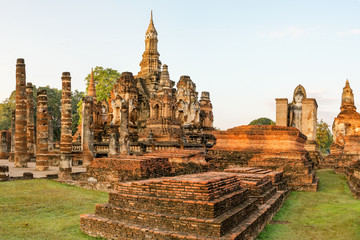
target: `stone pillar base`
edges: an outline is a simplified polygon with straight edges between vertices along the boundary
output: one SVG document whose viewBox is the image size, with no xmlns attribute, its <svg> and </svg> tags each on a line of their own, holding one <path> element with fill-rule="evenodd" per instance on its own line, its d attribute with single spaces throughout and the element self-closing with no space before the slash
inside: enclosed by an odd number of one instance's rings
<svg viewBox="0 0 360 240">
<path fill-rule="evenodd" d="M 47 170 L 49 169 L 48 156 L 46 155 L 41 154 L 37 154 L 36 159 L 36 170 L 41 171 Z"/>
</svg>

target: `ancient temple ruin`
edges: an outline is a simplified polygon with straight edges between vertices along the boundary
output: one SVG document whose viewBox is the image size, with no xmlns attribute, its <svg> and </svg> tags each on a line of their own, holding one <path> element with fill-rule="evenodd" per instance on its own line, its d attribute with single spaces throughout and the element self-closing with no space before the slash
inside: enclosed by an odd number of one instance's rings
<svg viewBox="0 0 360 240">
<path fill-rule="evenodd" d="M 353 92 L 351 88 L 348 80 L 347 80 L 342 94 L 340 112 L 334 120 L 332 128 L 333 132 L 333 143 L 330 148 L 331 154 L 325 158 L 325 159 L 322 163 L 323 166 L 328 167 L 333 167 L 340 172 L 344 172 L 346 167 L 350 165 L 353 160 L 359 159 L 360 153 L 360 114 L 356 110 Z"/>
<path fill-rule="evenodd" d="M 302 85 L 298 85 L 295 89 L 293 95 L 293 99 L 291 103 L 288 103 L 288 98 L 276 98 L 276 125 L 281 126 L 294 127 L 301 131 L 307 138 L 305 146 L 306 149 L 309 153 L 314 162 L 317 164 L 321 161 L 321 156 L 316 142 L 317 124 L 317 112 L 318 106 L 315 98 L 308 98 L 305 89 Z"/>
<path fill-rule="evenodd" d="M 140 65 L 141 69 L 135 77 L 131 72 L 123 72 L 113 88 L 110 99 L 106 101 L 97 101 L 94 74 L 91 74 L 87 97 L 83 99 L 83 109 L 82 124 L 78 132 L 73 139 L 73 149 L 80 149 L 80 153 L 84 155 L 83 164 L 88 165 L 92 158 L 109 155 L 120 154 L 135 154 L 144 153 L 160 149 L 178 149 L 182 148 L 201 149 L 211 147 L 215 140 L 210 132 L 213 128 L 213 119 L 212 106 L 209 92 L 202 92 L 200 100 L 196 90 L 196 86 L 189 76 L 181 76 L 175 88 L 175 82 L 170 78 L 169 67 L 165 64 L 161 65 L 160 55 L 157 49 L 158 35 L 151 15 L 150 23 L 145 34 L 145 48 Z"/>
</svg>

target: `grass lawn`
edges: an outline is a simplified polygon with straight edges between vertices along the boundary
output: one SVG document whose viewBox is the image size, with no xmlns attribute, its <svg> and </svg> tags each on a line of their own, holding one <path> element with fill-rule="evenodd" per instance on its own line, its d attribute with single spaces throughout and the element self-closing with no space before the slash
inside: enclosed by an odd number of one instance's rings
<svg viewBox="0 0 360 240">
<path fill-rule="evenodd" d="M 269 239 L 280 240 L 285 239 L 308 240 L 312 239 L 321 240 L 351 240 L 360 239 L 360 201 L 353 198 L 347 185 L 345 176 L 341 175 L 336 175 L 330 170 L 318 170 L 317 175 L 320 179 L 319 192 L 292 192 L 285 202 L 282 208 L 275 216 L 272 224 L 268 224 L 264 231 L 258 236 L 257 240 Z"/>
<path fill-rule="evenodd" d="M 0 182 L 0 239 L 10 240 L 15 239 L 96 239 L 81 233 L 79 225 L 79 215 L 94 212 L 95 204 L 107 202 L 108 198 L 107 193 L 84 189 L 62 184 L 49 180 L 31 180 L 25 181 Z M 269 239 L 280 240 L 284 239 L 289 240 L 313 239 L 320 240 L 336 239 L 347 240 L 360 239 L 360 201 L 353 198 L 346 183 L 346 178 L 341 175 L 336 175 L 329 170 L 320 170 L 317 174 L 320 178 L 319 192 L 292 192 L 285 202 L 282 208 L 274 218 L 272 224 L 268 224 L 265 230 L 258 236 L 258 240 Z"/>
<path fill-rule="evenodd" d="M 51 180 L 26 180 L 22 181 L 0 182 L 0 239 L 8 240 L 15 239 L 52 239 L 72 239 L 76 240 L 83 239 L 97 239 L 88 236 L 80 231 L 80 220 L 79 215 L 87 213 L 93 213 L 95 209 L 95 204 L 100 203 L 107 202 L 108 198 L 108 193 L 89 190 L 58 183 Z"/>
</svg>

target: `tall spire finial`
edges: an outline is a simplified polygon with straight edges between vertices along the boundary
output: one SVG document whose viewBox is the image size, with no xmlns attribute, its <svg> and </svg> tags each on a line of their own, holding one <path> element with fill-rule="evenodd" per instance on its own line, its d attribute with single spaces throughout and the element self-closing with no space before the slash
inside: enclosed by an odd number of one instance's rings
<svg viewBox="0 0 360 240">
<path fill-rule="evenodd" d="M 153 13 L 151 9 L 151 15 L 150 22 L 148 28 L 146 32 L 146 35 L 151 37 L 155 37 L 157 36 L 157 32 L 154 25 L 153 18 Z"/>
<path fill-rule="evenodd" d="M 89 85 L 88 90 L 88 96 L 92 96 L 94 99 L 95 102 L 96 98 L 96 91 L 94 79 L 93 72 L 93 68 L 91 68 L 91 73 Z"/>
<path fill-rule="evenodd" d="M 354 97 L 353 92 L 350 86 L 349 81 L 347 78 L 345 87 L 343 89 L 342 97 L 341 110 L 351 110 L 355 111 L 356 109 L 355 105 L 354 104 Z"/>
</svg>

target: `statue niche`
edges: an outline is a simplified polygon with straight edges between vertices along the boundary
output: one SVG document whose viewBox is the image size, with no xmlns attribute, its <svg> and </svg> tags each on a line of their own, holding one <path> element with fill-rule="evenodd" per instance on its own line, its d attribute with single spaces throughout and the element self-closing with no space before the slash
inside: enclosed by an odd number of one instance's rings
<svg viewBox="0 0 360 240">
<path fill-rule="evenodd" d="M 293 102 L 289 104 L 288 108 L 289 110 L 289 118 L 288 116 L 289 122 L 289 126 L 294 127 L 300 130 L 302 129 L 302 101 L 305 97 L 306 99 L 306 92 L 303 86 L 299 85 L 295 88 L 293 98 Z"/>
</svg>

